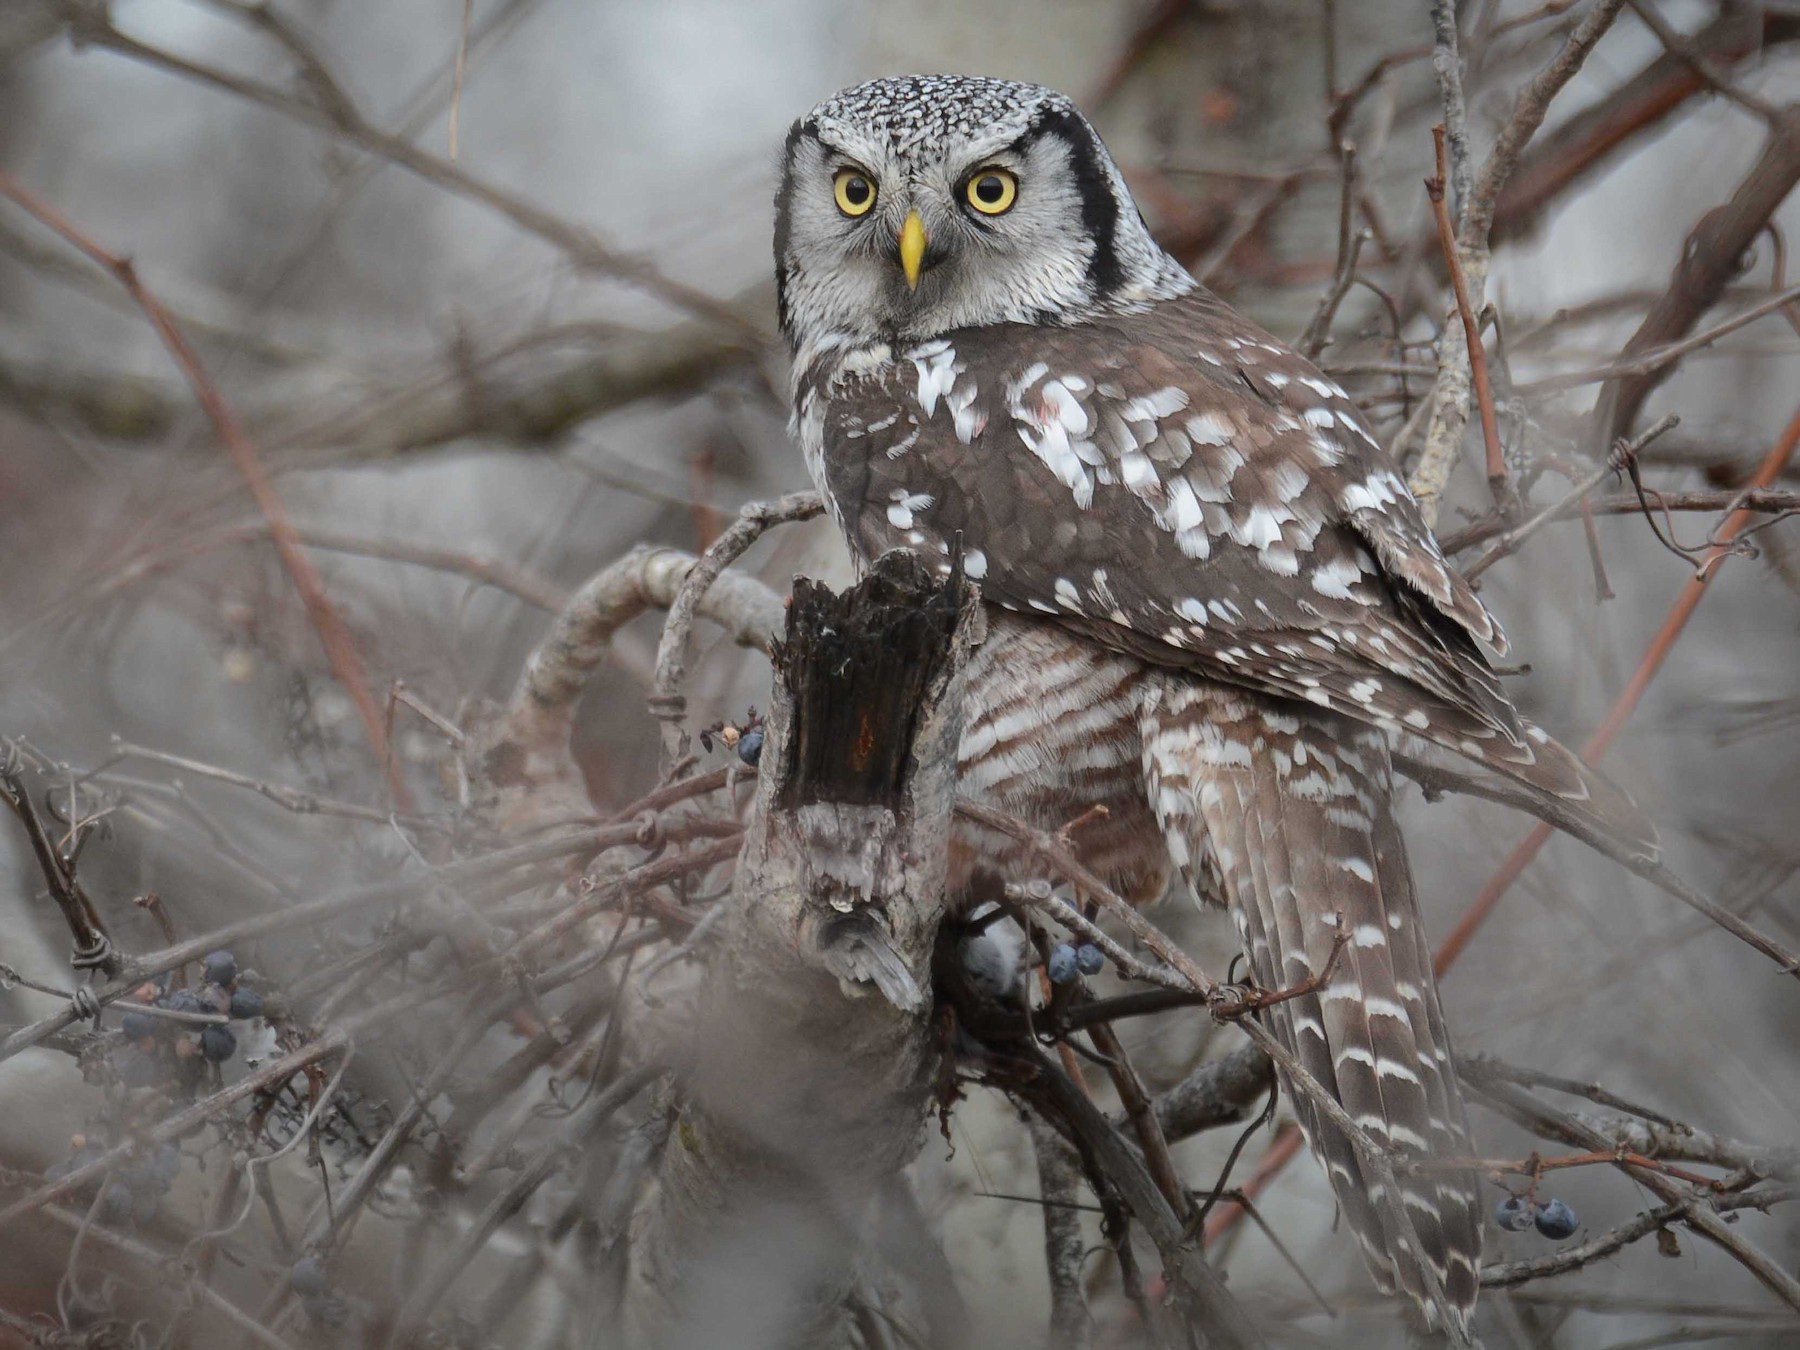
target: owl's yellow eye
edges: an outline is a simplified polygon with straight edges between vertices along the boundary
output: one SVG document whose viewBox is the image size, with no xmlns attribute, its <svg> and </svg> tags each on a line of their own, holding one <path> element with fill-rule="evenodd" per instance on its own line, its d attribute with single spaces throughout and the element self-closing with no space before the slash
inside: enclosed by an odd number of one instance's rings
<svg viewBox="0 0 1800 1350">
<path fill-rule="evenodd" d="M 977 211 L 986 215 L 999 215 L 1010 209 L 1015 202 L 1018 185 L 1015 175 L 1005 169 L 989 168 L 980 171 L 971 177 L 965 187 L 967 202 Z"/>
<path fill-rule="evenodd" d="M 859 217 L 867 213 L 874 205 L 876 198 L 876 189 L 872 180 L 865 174 L 858 170 L 846 168 L 838 171 L 834 178 L 834 196 L 837 206 L 846 216 Z"/>
</svg>

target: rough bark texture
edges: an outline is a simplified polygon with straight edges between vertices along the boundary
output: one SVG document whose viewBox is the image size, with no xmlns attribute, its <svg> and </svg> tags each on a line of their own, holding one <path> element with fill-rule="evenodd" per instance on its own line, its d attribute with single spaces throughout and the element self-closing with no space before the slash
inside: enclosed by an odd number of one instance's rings
<svg viewBox="0 0 1800 1350">
<path fill-rule="evenodd" d="M 873 1239 L 877 1196 L 920 1147 L 936 1057 L 930 1034 L 929 961 L 940 916 L 961 715 L 960 674 L 978 617 L 957 583 L 935 584 L 907 554 L 881 560 L 868 578 L 840 597 L 808 581 L 798 583 L 777 665 L 757 798 L 721 939 L 705 975 L 689 1060 L 657 1190 L 644 1212 L 633 1300 L 636 1345 L 794 1347 L 835 1343 L 860 1254 Z"/>
</svg>

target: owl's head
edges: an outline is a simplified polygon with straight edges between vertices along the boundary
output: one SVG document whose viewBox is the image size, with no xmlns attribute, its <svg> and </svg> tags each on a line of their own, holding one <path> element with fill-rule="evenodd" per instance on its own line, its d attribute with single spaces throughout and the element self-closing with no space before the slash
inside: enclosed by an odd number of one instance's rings
<svg viewBox="0 0 1800 1350">
<path fill-rule="evenodd" d="M 915 76 L 875 80 L 836 94 L 792 126 L 776 206 L 775 256 L 782 327 L 795 348 L 828 338 L 921 340 L 961 327 L 1007 322 L 1068 323 L 1111 309 L 1180 293 L 1192 285 L 1185 272 L 1155 244 L 1103 143 L 1069 98 L 1040 86 L 981 77 Z"/>
</svg>

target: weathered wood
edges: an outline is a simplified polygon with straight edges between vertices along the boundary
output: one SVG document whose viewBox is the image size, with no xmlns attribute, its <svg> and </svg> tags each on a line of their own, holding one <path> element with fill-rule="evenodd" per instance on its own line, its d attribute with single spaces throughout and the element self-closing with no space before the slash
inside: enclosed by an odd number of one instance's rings
<svg viewBox="0 0 1800 1350">
<path fill-rule="evenodd" d="M 628 1343 L 670 1346 L 804 1346 L 836 1343 L 857 1262 L 875 1240 L 873 1213 L 883 1184 L 909 1162 L 922 1143 L 936 1056 L 930 1033 L 930 960 L 943 900 L 962 702 L 960 676 L 980 615 L 957 578 L 939 584 L 907 554 L 882 559 L 864 581 L 841 596 L 800 581 L 779 650 L 757 797 L 719 942 L 707 969 L 659 1183 L 640 1218 Z"/>
</svg>

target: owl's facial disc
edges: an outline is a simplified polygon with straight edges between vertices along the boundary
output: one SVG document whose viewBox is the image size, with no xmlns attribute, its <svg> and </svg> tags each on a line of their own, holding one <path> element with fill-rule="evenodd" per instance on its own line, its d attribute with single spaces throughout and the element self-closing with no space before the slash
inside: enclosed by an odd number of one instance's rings
<svg viewBox="0 0 1800 1350">
<path fill-rule="evenodd" d="M 793 344 L 929 339 L 960 328 L 1007 322 L 1073 323 L 1110 305 L 1183 290 L 1192 282 L 1151 240 L 1099 138 L 1067 99 L 1041 87 L 967 77 L 905 77 L 859 86 L 828 100 L 795 125 L 788 136 L 776 221 L 777 280 L 783 327 Z"/>
</svg>

